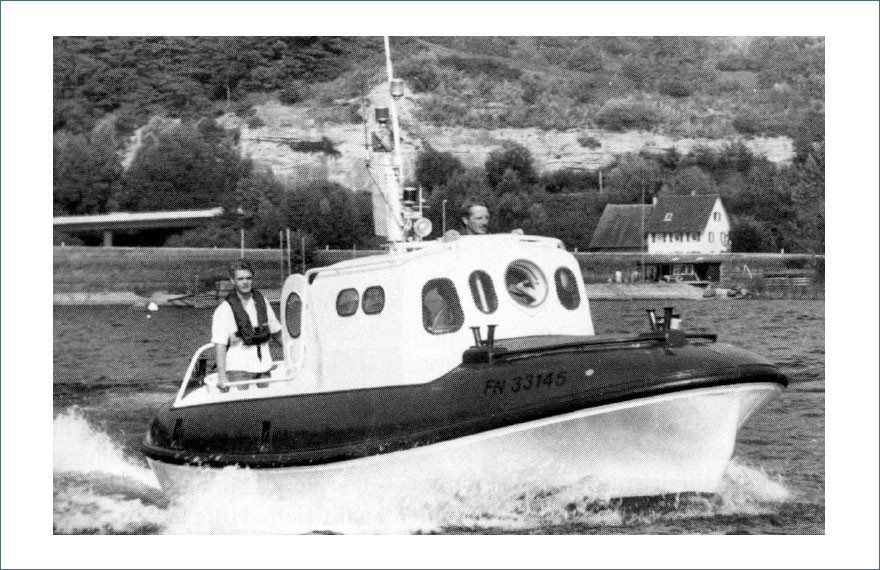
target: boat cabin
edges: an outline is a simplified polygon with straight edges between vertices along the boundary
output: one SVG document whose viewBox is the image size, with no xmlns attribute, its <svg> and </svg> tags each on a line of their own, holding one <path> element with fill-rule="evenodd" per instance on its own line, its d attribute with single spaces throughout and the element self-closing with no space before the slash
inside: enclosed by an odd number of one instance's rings
<svg viewBox="0 0 880 570">
<path fill-rule="evenodd" d="M 451 242 L 400 243 L 389 254 L 349 260 L 288 277 L 281 292 L 279 315 L 283 328 L 284 357 L 272 375 L 272 382 L 245 391 L 234 389 L 222 395 L 207 377 L 205 389 L 177 401 L 179 406 L 213 401 L 356 389 L 431 382 L 462 363 L 463 353 L 475 344 L 473 326 L 486 338 L 489 325 L 495 325 L 495 338 L 553 335 L 593 335 L 589 306 L 578 263 L 558 239 L 510 234 L 465 236 Z"/>
</svg>

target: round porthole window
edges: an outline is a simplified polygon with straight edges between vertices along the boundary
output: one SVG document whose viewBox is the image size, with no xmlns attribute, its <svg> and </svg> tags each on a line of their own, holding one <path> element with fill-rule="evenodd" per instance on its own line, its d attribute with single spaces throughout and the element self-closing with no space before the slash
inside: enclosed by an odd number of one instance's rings
<svg viewBox="0 0 880 570">
<path fill-rule="evenodd" d="M 546 278 L 537 265 L 532 262 L 523 259 L 512 262 L 508 267 L 505 274 L 505 284 L 510 297 L 519 304 L 528 307 L 534 307 L 539 305 L 546 299 L 548 288 Z"/>
</svg>

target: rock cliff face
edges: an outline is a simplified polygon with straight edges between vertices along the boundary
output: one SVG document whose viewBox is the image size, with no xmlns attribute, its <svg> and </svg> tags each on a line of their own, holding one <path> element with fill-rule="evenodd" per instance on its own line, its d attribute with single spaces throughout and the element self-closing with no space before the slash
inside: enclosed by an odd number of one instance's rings
<svg viewBox="0 0 880 570">
<path fill-rule="evenodd" d="M 530 149 L 539 172 L 550 172 L 563 169 L 598 169 L 610 163 L 616 155 L 643 151 L 660 152 L 673 148 L 684 154 L 699 146 L 719 148 L 733 140 L 688 139 L 673 139 L 667 136 L 646 132 L 619 133 L 593 129 L 583 129 L 567 131 L 544 131 L 537 129 L 505 129 L 487 130 L 417 125 L 411 118 L 412 105 L 417 104 L 411 97 L 405 97 L 401 114 L 402 153 L 405 173 L 413 173 L 413 164 L 418 153 L 427 144 L 440 151 L 453 153 L 467 166 L 483 165 L 488 153 L 497 148 L 505 141 L 517 142 Z M 319 178 L 337 182 L 354 190 L 365 190 L 371 188 L 373 178 L 380 179 L 379 155 L 373 155 L 373 168 L 367 169 L 369 154 L 365 144 L 365 129 L 363 124 L 333 124 L 314 118 L 309 108 L 268 103 L 257 108 L 257 114 L 265 126 L 249 129 L 244 121 L 233 115 L 224 116 L 220 123 L 229 128 L 240 128 L 242 153 L 259 163 L 269 166 L 279 178 L 291 181 Z M 792 140 L 786 137 L 741 139 L 752 152 L 777 163 L 789 162 L 793 154 Z M 323 137 L 329 139 L 340 155 L 294 151 L 286 141 L 321 141 Z M 593 149 L 582 146 L 577 140 L 584 136 L 592 137 L 602 145 Z M 364 113 L 372 116 L 372 102 Z"/>
</svg>

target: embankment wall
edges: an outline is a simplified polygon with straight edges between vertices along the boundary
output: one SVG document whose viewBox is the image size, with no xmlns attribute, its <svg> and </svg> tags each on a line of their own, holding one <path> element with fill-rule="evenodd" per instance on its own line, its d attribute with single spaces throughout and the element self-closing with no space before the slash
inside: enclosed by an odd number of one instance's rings
<svg viewBox="0 0 880 570">
<path fill-rule="evenodd" d="M 226 278 L 228 264 L 241 256 L 239 249 L 159 248 L 139 248 L 117 247 L 106 248 L 84 247 L 55 247 L 53 254 L 53 293 L 105 292 L 133 292 L 145 296 L 158 291 L 192 293 L 205 290 L 207 283 Z M 282 278 L 282 253 L 278 250 L 245 249 L 244 256 L 255 267 L 255 285 L 259 288 L 277 288 Z"/>
<path fill-rule="evenodd" d="M 226 277 L 226 266 L 241 256 L 239 249 L 54 247 L 53 260 L 54 293 L 132 292 L 145 296 L 157 291 L 192 293 L 205 290 L 209 283 Z M 722 285 L 743 283 L 765 274 L 796 270 L 815 271 L 818 263 L 824 264 L 824 258 L 797 254 L 728 254 L 703 257 L 707 261 L 720 261 Z M 586 283 L 608 283 L 618 270 L 626 277 L 641 266 L 641 255 L 636 253 L 576 253 Z M 256 273 L 256 287 L 266 289 L 279 288 L 284 275 L 282 267 L 282 253 L 278 250 L 246 249 L 243 256 L 254 265 Z M 360 250 L 320 250 L 312 252 L 314 263 L 321 266 L 356 257 L 378 254 L 382 251 Z M 678 256 L 646 256 L 646 262 L 675 262 Z"/>
</svg>

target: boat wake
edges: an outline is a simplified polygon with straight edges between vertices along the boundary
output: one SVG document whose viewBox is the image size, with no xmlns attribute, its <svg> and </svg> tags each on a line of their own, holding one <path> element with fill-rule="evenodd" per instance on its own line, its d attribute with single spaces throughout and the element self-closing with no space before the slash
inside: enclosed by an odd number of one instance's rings
<svg viewBox="0 0 880 570">
<path fill-rule="evenodd" d="M 402 479 L 385 480 L 360 471 L 357 477 L 328 477 L 325 482 L 306 491 L 269 484 L 253 470 L 234 468 L 211 471 L 198 491 L 170 501 L 163 495 L 155 478 L 143 460 L 85 417 L 75 406 L 54 417 L 54 533 L 59 534 L 290 534 L 317 533 L 374 534 L 450 533 L 604 533 L 636 531 L 639 526 L 702 517 L 772 515 L 793 496 L 784 481 L 755 466 L 733 459 L 726 470 L 720 491 L 715 495 L 685 495 L 608 501 L 595 498 L 600 494 L 586 481 L 563 488 L 549 488 L 540 481 L 502 481 L 470 477 L 424 488 Z M 432 470 L 429 461 L 418 468 Z"/>
</svg>

